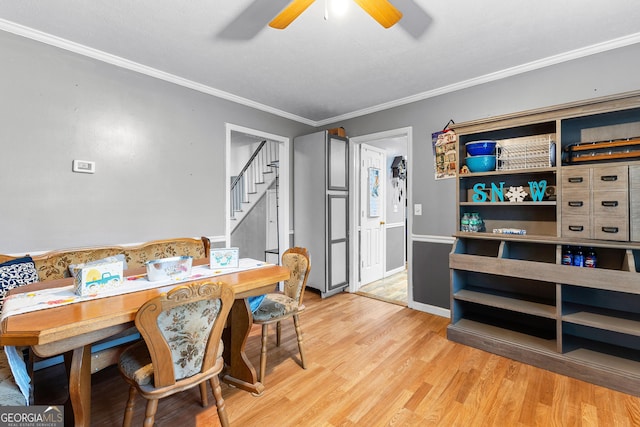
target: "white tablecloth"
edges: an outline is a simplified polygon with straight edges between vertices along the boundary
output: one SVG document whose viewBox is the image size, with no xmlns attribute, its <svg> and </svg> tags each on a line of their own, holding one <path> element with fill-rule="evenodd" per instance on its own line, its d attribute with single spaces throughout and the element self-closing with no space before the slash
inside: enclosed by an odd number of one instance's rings
<svg viewBox="0 0 640 427">
<path fill-rule="evenodd" d="M 239 259 L 239 264 L 238 268 L 212 269 L 207 265 L 193 267 L 189 277 L 179 280 L 172 279 L 160 281 L 148 281 L 146 275 L 130 276 L 125 279 L 120 287 L 92 295 L 82 296 L 75 294 L 73 285 L 12 295 L 5 299 L 0 320 L 1 321 L 8 316 L 61 306 L 89 300 L 97 299 L 177 284 L 188 281 L 254 269 L 266 266 L 271 264 L 248 258 Z"/>
</svg>

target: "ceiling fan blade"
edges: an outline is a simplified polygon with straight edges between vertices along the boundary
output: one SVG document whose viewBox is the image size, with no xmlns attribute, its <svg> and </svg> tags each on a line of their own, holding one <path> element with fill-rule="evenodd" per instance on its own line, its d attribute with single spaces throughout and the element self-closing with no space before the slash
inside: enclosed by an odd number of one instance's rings
<svg viewBox="0 0 640 427">
<path fill-rule="evenodd" d="M 271 0 L 267 1 L 261 0 L 253 0 L 251 4 L 243 10 L 216 35 L 216 37 L 225 40 L 251 40 L 261 31 L 265 28 L 269 21 L 280 12 L 283 8 L 289 4 L 291 0 Z"/>
<path fill-rule="evenodd" d="M 402 17 L 402 13 L 386 0 L 354 0 L 357 4 L 369 14 L 373 18 L 385 28 L 389 28 L 399 21 Z"/>
<path fill-rule="evenodd" d="M 281 11 L 269 24 L 270 27 L 277 29 L 283 29 L 285 28 L 312 4 L 316 0 L 293 0 L 290 4 Z"/>
</svg>

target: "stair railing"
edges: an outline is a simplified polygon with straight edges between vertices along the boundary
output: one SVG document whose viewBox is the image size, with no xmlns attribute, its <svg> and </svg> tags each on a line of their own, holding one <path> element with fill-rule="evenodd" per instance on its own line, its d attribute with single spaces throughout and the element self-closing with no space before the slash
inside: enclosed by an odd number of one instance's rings
<svg viewBox="0 0 640 427">
<path fill-rule="evenodd" d="M 235 219 L 235 212 L 242 212 L 242 203 L 249 203 L 249 194 L 257 192 L 257 184 L 264 183 L 264 173 L 269 173 L 274 159 L 277 159 L 277 144 L 273 143 L 269 144 L 264 139 L 255 150 L 238 175 L 232 180 L 230 188 L 231 195 L 230 218 Z"/>
</svg>

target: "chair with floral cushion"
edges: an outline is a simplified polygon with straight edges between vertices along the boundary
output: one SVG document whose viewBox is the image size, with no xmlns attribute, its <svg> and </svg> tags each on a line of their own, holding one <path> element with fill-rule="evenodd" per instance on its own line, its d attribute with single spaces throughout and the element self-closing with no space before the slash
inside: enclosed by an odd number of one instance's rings
<svg viewBox="0 0 640 427">
<path fill-rule="evenodd" d="M 287 250 L 282 257 L 282 265 L 288 267 L 290 271 L 290 277 L 284 284 L 283 292 L 276 292 L 267 294 L 256 311 L 253 312 L 253 319 L 254 323 L 262 325 L 262 343 L 260 361 L 260 373 L 259 382 L 264 383 L 266 368 L 268 325 L 276 323 L 276 345 L 280 347 L 281 333 L 281 321 L 292 317 L 296 332 L 302 368 L 306 369 L 303 345 L 303 338 L 298 316 L 305 308 L 302 303 L 309 273 L 311 268 L 309 255 L 306 248 L 296 247 Z"/>
<path fill-rule="evenodd" d="M 138 394 L 147 400 L 145 426 L 153 426 L 159 399 L 199 385 L 203 407 L 208 406 L 207 381 L 211 384 L 221 425 L 225 427 L 229 424 L 218 376 L 224 367 L 222 335 L 226 320 L 234 301 L 234 290 L 228 285 L 206 279 L 178 287 L 146 302 L 137 312 L 135 323 L 144 340 L 129 347 L 120 356 L 119 369 L 123 377 L 130 385 L 129 397 L 125 410 L 123 426 L 131 426 L 135 401 Z"/>
</svg>

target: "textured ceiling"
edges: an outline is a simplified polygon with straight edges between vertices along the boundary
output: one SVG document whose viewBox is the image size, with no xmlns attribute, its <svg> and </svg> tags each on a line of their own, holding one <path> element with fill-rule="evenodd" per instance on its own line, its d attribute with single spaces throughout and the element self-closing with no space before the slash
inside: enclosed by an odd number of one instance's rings
<svg viewBox="0 0 640 427">
<path fill-rule="evenodd" d="M 640 8 L 637 0 L 540 0 L 536 1 L 490 0 L 390 0 L 405 15 L 398 25 L 385 30 L 351 0 L 345 17 L 332 16 L 324 20 L 325 0 L 317 0 L 284 31 L 268 28 L 267 23 L 288 0 L 21 0 L 0 2 L 0 28 L 144 72 L 312 125 L 320 125 L 605 50 L 640 42 Z"/>
</svg>

